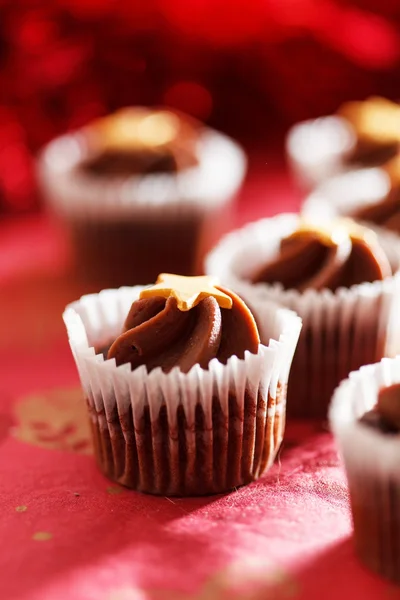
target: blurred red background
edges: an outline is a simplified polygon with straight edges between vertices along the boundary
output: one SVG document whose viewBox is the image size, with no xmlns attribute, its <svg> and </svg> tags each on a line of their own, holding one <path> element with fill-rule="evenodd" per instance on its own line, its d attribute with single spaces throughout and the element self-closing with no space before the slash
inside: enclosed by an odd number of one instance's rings
<svg viewBox="0 0 400 600">
<path fill-rule="evenodd" d="M 0 0 L 0 212 L 25 212 L 39 207 L 34 178 L 34 155 L 43 144 L 65 130 L 78 127 L 108 111 L 127 104 L 168 104 L 182 109 L 239 138 L 248 147 L 259 142 L 267 144 L 296 120 L 331 113 L 344 100 L 379 93 L 394 99 L 400 97 L 400 2 L 396 0 L 213 0 L 132 0 L 49 0 L 35 1 Z"/>
</svg>

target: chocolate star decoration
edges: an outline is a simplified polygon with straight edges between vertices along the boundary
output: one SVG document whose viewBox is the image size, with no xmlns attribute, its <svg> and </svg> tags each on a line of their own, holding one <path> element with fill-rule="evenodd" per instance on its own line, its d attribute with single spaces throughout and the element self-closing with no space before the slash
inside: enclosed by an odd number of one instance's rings
<svg viewBox="0 0 400 600">
<path fill-rule="evenodd" d="M 207 297 L 213 297 L 221 308 L 232 309 L 232 298 L 215 287 L 217 283 L 216 279 L 208 276 L 186 277 L 172 274 L 162 273 L 158 277 L 155 285 L 148 288 L 143 289 L 140 294 L 140 298 L 147 298 L 157 296 L 161 296 L 165 298 L 176 297 L 178 309 L 182 311 L 188 311 Z"/>
</svg>

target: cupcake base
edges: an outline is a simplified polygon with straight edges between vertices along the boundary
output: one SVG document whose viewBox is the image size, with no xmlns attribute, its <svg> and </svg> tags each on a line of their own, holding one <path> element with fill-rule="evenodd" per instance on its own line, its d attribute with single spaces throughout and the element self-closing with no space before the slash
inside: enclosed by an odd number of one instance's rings
<svg viewBox="0 0 400 600">
<path fill-rule="evenodd" d="M 387 478 L 381 480 L 370 478 L 364 473 L 351 473 L 349 477 L 349 483 L 351 503 L 354 525 L 354 540 L 357 553 L 366 566 L 377 573 L 400 584 L 400 516 L 399 512 L 400 500 L 400 484 L 395 479 Z"/>
<path fill-rule="evenodd" d="M 197 274 L 198 254 L 205 220 L 201 215 L 194 214 L 185 216 L 170 222 L 159 219 L 139 219 L 135 221 L 97 222 L 74 220 L 69 223 L 70 236 L 75 255 L 76 275 L 84 281 L 95 282 L 101 287 L 116 287 L 149 281 L 155 281 L 160 272 L 171 272 L 189 276 Z"/>
<path fill-rule="evenodd" d="M 162 218 L 158 216 L 120 220 L 111 222 L 77 219 L 69 221 L 69 233 L 75 256 L 75 273 L 82 282 L 96 283 L 98 288 L 117 287 L 142 283 L 148 281 L 155 281 L 161 272 L 178 273 L 185 276 L 200 275 L 203 271 L 204 257 L 220 236 L 226 233 L 231 221 L 231 206 L 224 209 L 216 208 L 207 212 L 187 211 L 173 217 L 166 215 Z"/>
<path fill-rule="evenodd" d="M 374 363 L 386 354 L 386 337 L 384 327 L 376 315 L 386 315 L 385 299 L 381 296 L 358 297 L 349 295 L 342 304 L 336 303 L 333 295 L 330 302 L 327 294 L 327 302 L 311 303 L 303 313 L 295 303 L 290 307 L 294 310 L 298 310 L 303 319 L 303 327 L 293 361 L 289 381 L 288 414 L 289 418 L 326 418 L 333 392 L 338 384 L 352 372 L 364 365 Z"/>
<path fill-rule="evenodd" d="M 102 472 L 113 481 L 135 490 L 158 495 L 177 496 L 196 496 L 227 492 L 241 485 L 251 482 L 272 464 L 282 441 L 285 424 L 285 410 L 286 386 L 278 385 L 276 400 L 269 395 L 266 400 L 260 392 L 257 396 L 246 390 L 243 404 L 230 395 L 228 402 L 228 414 L 224 411 L 217 397 L 213 396 L 211 414 L 206 414 L 200 403 L 194 407 L 194 422 L 189 424 L 182 406 L 178 407 L 175 415 L 171 419 L 165 403 L 161 405 L 157 419 L 152 420 L 149 407 L 145 407 L 141 416 L 135 418 L 131 409 L 123 415 L 119 416 L 116 409 L 108 420 L 104 411 L 99 413 L 89 405 L 96 459 Z"/>
<path fill-rule="evenodd" d="M 175 272 L 184 275 L 201 274 L 204 255 L 216 241 L 216 237 L 229 229 L 229 217 L 236 194 L 243 180 L 246 168 L 245 154 L 230 138 L 203 127 L 196 148 L 198 165 L 170 173 L 155 173 L 127 176 L 120 175 L 101 177 L 86 172 L 82 167 L 91 156 L 90 147 L 85 130 L 62 136 L 46 146 L 39 159 L 38 174 L 44 197 L 51 211 L 68 229 L 76 259 L 74 267 L 80 278 L 98 288 L 114 287 L 154 281 L 160 272 Z"/>
<path fill-rule="evenodd" d="M 400 584 L 400 469 L 399 465 L 400 447 L 400 434 L 392 431 L 389 432 L 376 422 L 370 419 L 371 412 L 375 410 L 379 392 L 383 388 L 399 383 L 400 365 L 400 356 L 393 359 L 384 359 L 379 363 L 364 367 L 342 382 L 335 392 L 329 414 L 331 427 L 337 441 L 346 471 L 354 528 L 354 539 L 356 552 L 364 564 L 375 572 L 395 582 Z"/>
</svg>

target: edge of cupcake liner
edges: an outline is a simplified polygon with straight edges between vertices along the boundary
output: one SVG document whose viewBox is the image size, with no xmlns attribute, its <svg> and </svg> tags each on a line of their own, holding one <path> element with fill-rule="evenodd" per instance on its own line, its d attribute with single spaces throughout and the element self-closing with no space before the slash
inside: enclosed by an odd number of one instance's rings
<svg viewBox="0 0 400 600">
<path fill-rule="evenodd" d="M 294 231 L 302 216 L 295 213 L 283 213 L 272 217 L 261 219 L 250 223 L 225 235 L 215 247 L 207 255 L 205 259 L 205 273 L 219 277 L 224 284 L 229 285 L 234 289 L 250 290 L 260 296 L 260 299 L 267 298 L 279 303 L 283 301 L 284 306 L 293 302 L 303 302 L 320 297 L 340 301 L 350 295 L 357 293 L 361 296 L 372 296 L 382 291 L 387 293 L 393 285 L 394 281 L 400 281 L 400 240 L 398 236 L 381 228 L 374 228 L 380 242 L 384 242 L 385 250 L 394 254 L 388 258 L 398 261 L 398 271 L 393 275 L 381 281 L 367 282 L 353 285 L 348 288 L 341 287 L 334 291 L 328 289 L 318 290 L 308 289 L 302 292 L 295 290 L 285 290 L 281 284 L 252 283 L 242 277 L 234 266 L 235 262 L 239 258 L 240 266 L 247 266 L 251 261 L 252 255 L 257 257 L 258 266 L 262 266 L 266 248 L 270 249 L 272 244 L 272 251 L 268 255 L 273 255 L 274 247 L 278 252 L 280 240 Z M 313 222 L 325 222 L 315 218 Z"/>
<path fill-rule="evenodd" d="M 271 300 L 296 312 L 303 320 L 303 334 L 300 338 L 291 374 L 296 381 L 296 395 L 290 385 L 288 408 L 290 415 L 324 417 L 335 387 L 340 380 L 361 364 L 371 363 L 385 355 L 394 355 L 400 352 L 400 314 L 396 307 L 396 298 L 400 300 L 400 271 L 382 281 L 358 284 L 351 287 L 335 290 L 284 290 L 280 284 L 271 285 L 264 283 L 253 284 L 239 277 L 249 265 L 261 266 L 267 250 L 271 254 L 279 248 L 281 238 L 294 231 L 301 216 L 289 213 L 251 223 L 243 228 L 227 235 L 206 258 L 206 273 L 220 277 L 223 283 L 241 295 L 251 308 L 258 323 L 262 322 L 264 304 Z M 400 266 L 400 239 L 389 232 L 379 231 L 380 242 L 385 239 L 392 262 Z"/>
<path fill-rule="evenodd" d="M 104 290 L 98 294 L 85 295 L 78 301 L 67 306 L 63 316 L 67 330 L 70 344 L 85 391 L 88 392 L 88 380 L 96 387 L 96 377 L 102 380 L 102 385 L 112 396 L 111 381 L 123 381 L 126 389 L 136 390 L 136 398 L 142 398 L 134 408 L 139 411 L 145 401 L 144 395 L 137 392 L 141 389 L 151 390 L 160 386 L 167 389 L 170 380 L 175 380 L 180 389 L 184 390 L 196 385 L 201 378 L 207 385 L 226 386 L 228 381 L 230 387 L 237 385 L 247 371 L 250 386 L 256 385 L 257 373 L 260 380 L 265 376 L 265 371 L 270 371 L 268 387 L 273 398 L 275 396 L 278 382 L 286 384 L 292 359 L 301 329 L 301 319 L 290 310 L 269 303 L 268 308 L 274 312 L 274 320 L 269 319 L 273 329 L 281 328 L 278 339 L 270 339 L 268 345 L 261 344 L 257 355 L 246 351 L 244 359 L 239 359 L 235 356 L 230 357 L 225 366 L 215 359 L 210 362 L 207 371 L 196 365 L 185 375 L 176 367 L 168 374 L 164 373 L 161 368 L 154 369 L 148 374 L 146 367 L 142 366 L 132 371 L 130 365 L 115 366 L 115 359 L 105 360 L 102 354 L 96 354 L 95 348 L 105 344 L 118 335 L 124 319 L 132 302 L 137 298 L 143 286 L 136 286 L 132 288 L 120 288 L 116 290 Z M 99 334 L 101 330 L 108 330 L 102 338 Z"/>
<path fill-rule="evenodd" d="M 357 371 L 352 372 L 335 390 L 329 410 L 329 421 L 346 471 L 354 529 L 355 549 L 362 561 L 372 570 L 394 581 L 400 582 L 400 501 L 400 434 L 387 434 L 360 422 L 359 418 L 374 406 L 380 388 L 395 383 L 400 383 L 400 356 L 391 359 L 385 358 L 378 363 L 362 367 Z"/>
<path fill-rule="evenodd" d="M 285 144 L 286 153 L 292 173 L 303 188 L 313 188 L 327 178 L 341 172 L 346 172 L 347 168 L 343 161 L 344 156 L 354 148 L 356 139 L 351 127 L 343 118 L 337 115 L 330 115 L 300 122 L 294 125 L 289 131 L 286 137 Z M 342 147 L 332 151 L 332 144 L 327 149 L 329 127 L 331 137 L 334 130 L 343 137 Z M 320 150 L 316 153 L 315 148 Z"/>
<path fill-rule="evenodd" d="M 349 216 L 351 211 L 362 206 L 371 205 L 382 200 L 390 192 L 390 179 L 387 173 L 378 166 L 374 167 L 359 168 L 333 176 L 320 184 L 306 197 L 301 208 L 301 215 L 307 218 L 317 216 L 321 218 L 336 218 L 340 216 Z M 372 224 L 373 228 L 377 226 Z"/>
<path fill-rule="evenodd" d="M 345 462 L 349 459 L 353 463 L 362 465 L 365 471 L 373 473 L 377 465 L 383 474 L 396 474 L 400 480 L 400 464 L 398 459 L 400 451 L 400 435 L 394 435 L 384 434 L 359 422 L 359 418 L 374 406 L 379 390 L 394 383 L 400 383 L 400 355 L 393 358 L 384 358 L 378 363 L 363 366 L 359 370 L 351 372 L 348 377 L 341 382 L 334 392 L 329 411 L 329 420 L 333 431 L 339 442 Z M 347 450 L 351 450 L 350 455 Z"/>
<path fill-rule="evenodd" d="M 223 134 L 205 127 L 199 139 L 199 165 L 174 175 L 162 174 L 116 178 L 112 181 L 85 175 L 79 172 L 80 161 L 85 157 L 86 146 L 84 133 L 80 131 L 62 136 L 52 141 L 42 150 L 37 163 L 37 172 L 47 200 L 54 210 L 78 218 L 116 218 L 134 216 L 162 209 L 166 216 L 185 210 L 211 210 L 221 206 L 237 192 L 245 176 L 247 161 L 244 151 L 234 140 Z"/>
</svg>

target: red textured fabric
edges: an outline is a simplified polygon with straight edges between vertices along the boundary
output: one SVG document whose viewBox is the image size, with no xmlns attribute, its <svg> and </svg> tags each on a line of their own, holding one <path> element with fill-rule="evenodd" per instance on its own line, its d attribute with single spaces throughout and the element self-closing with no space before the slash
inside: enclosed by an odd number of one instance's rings
<svg viewBox="0 0 400 600">
<path fill-rule="evenodd" d="M 0 224 L 0 532 L 0 596 L 8 600 L 263 600 L 329 600 L 359 598 L 367 600 L 397 598 L 400 592 L 362 567 L 354 555 L 345 478 L 331 435 L 320 424 L 290 423 L 279 459 L 271 471 L 257 482 L 227 495 L 197 499 L 169 499 L 141 495 L 113 485 L 99 473 L 92 456 L 78 378 L 61 320 L 62 307 L 81 292 L 69 283 L 64 271 L 67 255 L 58 234 L 46 220 L 40 218 Z M 277 211 L 276 195 L 284 209 L 296 208 L 298 201 L 271 158 L 253 160 L 254 171 L 240 200 L 237 222 Z"/>
</svg>

